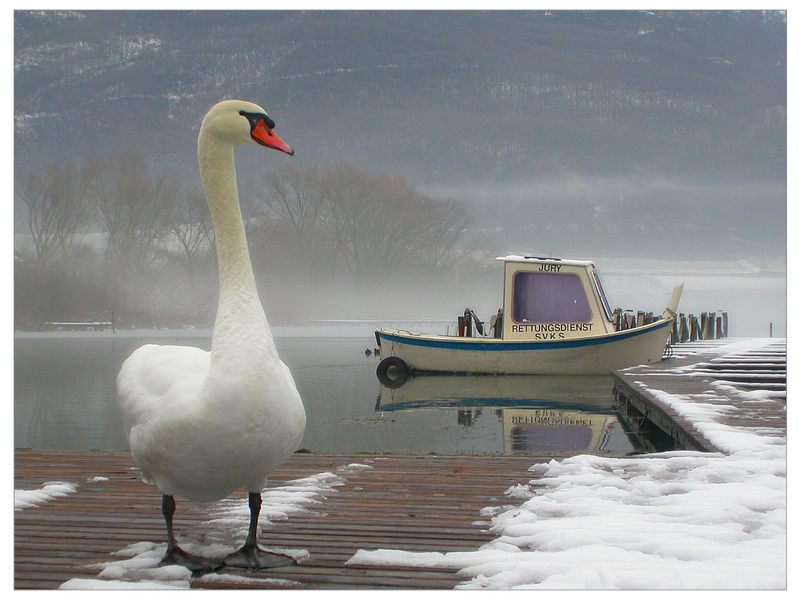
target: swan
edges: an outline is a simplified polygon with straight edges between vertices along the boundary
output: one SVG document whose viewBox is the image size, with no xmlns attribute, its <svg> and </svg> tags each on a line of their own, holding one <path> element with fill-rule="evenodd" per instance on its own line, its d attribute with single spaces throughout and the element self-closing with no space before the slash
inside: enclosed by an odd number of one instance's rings
<svg viewBox="0 0 799 600">
<path fill-rule="evenodd" d="M 274 132 L 275 123 L 259 105 L 240 100 L 225 100 L 213 106 L 203 118 L 198 137 L 198 158 L 200 175 L 215 229 L 219 276 L 219 297 L 210 353 L 194 347 L 146 344 L 133 352 L 123 363 L 117 377 L 117 396 L 132 454 L 145 482 L 156 486 L 162 494 L 162 510 L 167 532 L 167 550 L 160 564 L 180 564 L 199 574 L 223 567 L 264 568 L 294 563 L 290 558 L 261 550 L 257 543 L 258 518 L 268 474 L 300 447 L 307 416 L 289 368 L 280 359 L 256 289 L 238 198 L 233 146 L 252 143 L 293 155 L 293 149 Z M 240 488 L 247 488 L 250 517 L 248 538 L 241 548 L 221 561 L 190 554 L 178 546 L 173 529 L 176 495 L 193 501 L 215 501 Z"/>
</svg>

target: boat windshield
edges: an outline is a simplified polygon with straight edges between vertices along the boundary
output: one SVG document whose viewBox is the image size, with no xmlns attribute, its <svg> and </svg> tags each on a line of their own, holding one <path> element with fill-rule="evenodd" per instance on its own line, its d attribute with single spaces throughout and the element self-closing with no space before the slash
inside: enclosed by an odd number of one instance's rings
<svg viewBox="0 0 799 600">
<path fill-rule="evenodd" d="M 602 305 L 608 320 L 612 320 L 612 312 L 603 287 L 600 276 L 598 271 L 594 270 L 592 273 L 596 286 L 597 291 Z"/>
<path fill-rule="evenodd" d="M 591 320 L 592 314 L 581 279 L 575 274 L 562 274 L 519 271 L 513 276 L 513 293 L 512 320 L 517 323 L 577 323 Z"/>
</svg>

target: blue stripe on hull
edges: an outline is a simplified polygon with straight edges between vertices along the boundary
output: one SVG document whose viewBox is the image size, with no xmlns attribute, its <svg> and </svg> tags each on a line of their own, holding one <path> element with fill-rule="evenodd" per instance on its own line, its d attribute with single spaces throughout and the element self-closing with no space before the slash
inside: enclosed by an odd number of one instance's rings
<svg viewBox="0 0 799 600">
<path fill-rule="evenodd" d="M 543 409 L 565 411 L 581 411 L 587 413 L 609 415 L 615 414 L 611 407 L 597 408 L 594 404 L 573 402 L 573 403 L 534 399 L 518 399 L 480 397 L 476 398 L 458 398 L 435 400 L 424 399 L 401 402 L 379 403 L 379 410 L 389 412 L 409 409 L 430 408 L 477 408 L 486 407 L 528 409 Z"/>
<path fill-rule="evenodd" d="M 534 341 L 516 342 L 490 342 L 478 339 L 471 341 L 460 341 L 470 338 L 452 338 L 459 341 L 450 341 L 399 336 L 379 331 L 378 335 L 384 340 L 413 346 L 471 351 L 529 351 L 563 349 L 592 346 L 620 342 L 642 335 L 658 331 L 671 326 L 671 321 L 667 320 L 659 326 L 637 330 L 630 330 L 628 334 L 614 335 L 589 339 L 577 339 L 547 342 Z"/>
</svg>

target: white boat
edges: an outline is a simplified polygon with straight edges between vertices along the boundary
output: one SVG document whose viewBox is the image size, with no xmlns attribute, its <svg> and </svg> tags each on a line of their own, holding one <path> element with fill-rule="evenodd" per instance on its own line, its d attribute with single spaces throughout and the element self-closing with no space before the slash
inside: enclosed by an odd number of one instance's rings
<svg viewBox="0 0 799 600">
<path fill-rule="evenodd" d="M 512 255 L 498 258 L 505 267 L 503 303 L 493 337 L 476 337 L 417 333 L 398 329 L 382 328 L 375 332 L 382 359 L 376 372 L 383 385 L 401 384 L 411 371 L 489 374 L 607 374 L 618 369 L 661 361 L 668 342 L 683 286 L 677 285 L 664 312 L 650 323 L 620 330 L 614 319 L 593 261 Z"/>
</svg>

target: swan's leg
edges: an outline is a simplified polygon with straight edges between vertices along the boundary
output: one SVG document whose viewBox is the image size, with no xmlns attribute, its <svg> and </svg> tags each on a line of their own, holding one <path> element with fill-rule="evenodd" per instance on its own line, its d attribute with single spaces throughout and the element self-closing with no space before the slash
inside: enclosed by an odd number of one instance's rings
<svg viewBox="0 0 799 600">
<path fill-rule="evenodd" d="M 267 552 L 258 547 L 257 540 L 258 519 L 262 501 L 261 494 L 250 492 L 248 499 L 250 514 L 250 520 L 248 536 L 242 548 L 226 557 L 224 562 L 226 566 L 254 569 L 263 569 L 298 564 L 293 559 L 285 555 Z"/>
<path fill-rule="evenodd" d="M 183 566 L 191 570 L 193 574 L 202 574 L 220 569 L 223 565 L 222 561 L 191 554 L 185 551 L 178 546 L 174 535 L 173 522 L 173 518 L 175 511 L 175 503 L 173 495 L 162 495 L 162 511 L 166 525 L 167 533 L 167 547 L 166 552 L 159 564 L 159 566 L 171 565 L 175 564 Z"/>
</svg>

